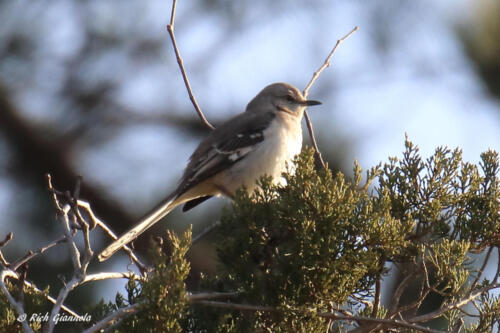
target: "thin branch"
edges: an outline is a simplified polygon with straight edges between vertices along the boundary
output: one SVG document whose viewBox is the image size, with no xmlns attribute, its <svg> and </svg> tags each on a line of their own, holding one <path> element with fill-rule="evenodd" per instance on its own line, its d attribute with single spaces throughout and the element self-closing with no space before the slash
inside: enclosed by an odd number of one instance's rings
<svg viewBox="0 0 500 333">
<path fill-rule="evenodd" d="M 58 192 L 53 187 L 50 175 L 47 175 L 47 185 L 49 190 L 52 194 L 54 203 L 58 210 L 58 218 L 61 222 L 66 241 L 68 244 L 73 265 L 73 276 L 70 281 L 63 286 L 59 292 L 57 299 L 50 313 L 49 320 L 44 329 L 44 333 L 50 333 L 54 330 L 56 322 L 54 319 L 60 310 L 69 293 L 81 283 L 85 278 L 87 268 L 93 255 L 93 252 L 90 246 L 89 225 L 82 218 L 80 224 L 84 239 L 84 244 L 83 255 L 81 255 L 74 238 L 75 235 L 70 228 L 70 213 L 74 222 L 78 221 L 77 200 L 69 194 L 67 196 L 68 200 L 71 204 L 61 204 L 57 196 Z M 78 181 L 74 192 L 74 196 L 78 195 L 79 189 L 79 183 Z"/>
<path fill-rule="evenodd" d="M 194 302 L 200 300 L 204 300 L 221 299 L 233 298 L 238 296 L 238 292 L 207 292 L 205 293 L 188 294 L 188 297 L 187 295 L 189 301 Z"/>
<path fill-rule="evenodd" d="M 10 266 L 6 259 L 4 257 L 2 251 L 1 253 L 1 248 L 5 246 L 13 237 L 13 233 L 11 231 L 9 234 L 8 233 L 4 239 L 5 240 L 0 241 L 0 262 L 4 267 L 8 267 Z"/>
<path fill-rule="evenodd" d="M 352 34 L 358 30 L 358 28 L 356 25 L 348 34 L 338 40 L 333 48 L 319 69 L 314 72 L 312 77 L 309 82 L 303 90 L 302 95 L 306 98 L 308 94 L 309 90 L 313 84 L 322 72 L 327 68 L 331 66 L 331 59 L 336 51 L 339 45 L 352 35 Z M 315 155 L 321 164 L 325 169 L 325 163 L 319 150 L 315 137 L 313 129 L 307 110 L 304 113 L 304 115 L 312 144 L 315 151 Z"/>
<path fill-rule="evenodd" d="M 136 303 L 120 309 L 104 318 L 94 325 L 83 332 L 84 333 L 92 333 L 100 331 L 106 328 L 106 331 L 109 325 L 117 325 L 119 321 L 130 315 L 137 313 L 143 303 Z M 215 292 L 213 293 L 204 293 L 190 294 L 186 295 L 188 302 L 199 302 L 205 300 L 227 298 L 237 297 L 238 293 L 230 292 Z"/>
<path fill-rule="evenodd" d="M 445 332 L 430 329 L 425 327 L 399 320 L 391 319 L 383 319 L 353 316 L 349 316 L 326 312 L 321 312 L 316 314 L 319 317 L 330 319 L 334 321 L 350 321 L 380 324 L 391 327 L 401 327 L 408 328 L 427 333 L 443 333 Z M 268 306 L 259 306 L 246 304 L 242 304 L 205 300 L 195 301 L 192 303 L 214 307 L 240 311 L 263 312 L 282 312 L 279 309 Z"/>
<path fill-rule="evenodd" d="M 211 232 L 217 227 L 221 225 L 220 221 L 216 221 L 216 222 L 207 227 L 201 232 L 192 239 L 192 244 L 196 243 L 198 241 L 205 236 Z"/>
<path fill-rule="evenodd" d="M 20 258 L 19 260 L 12 264 L 12 270 L 16 271 L 17 269 L 30 260 L 34 257 L 38 255 L 43 253 L 49 249 L 61 243 L 66 241 L 66 238 L 67 237 L 63 236 L 58 239 L 36 250 L 29 250 L 24 257 Z"/>
<path fill-rule="evenodd" d="M 493 247 L 489 247 L 481 267 L 480 268 L 477 276 L 473 282 L 471 286 L 471 290 L 475 289 L 476 286 L 479 281 L 488 262 L 493 249 Z"/>
<path fill-rule="evenodd" d="M 381 280 L 380 276 L 376 281 L 375 290 L 374 305 L 373 303 L 372 317 L 377 317 L 377 315 L 379 308 L 380 301 L 381 287 L 381 283 L 380 278 Z"/>
<path fill-rule="evenodd" d="M 272 312 L 276 313 L 281 311 L 275 307 L 269 306 L 255 305 L 245 304 L 233 303 L 217 301 L 207 300 L 193 300 L 192 303 L 214 307 L 240 311 L 259 312 Z"/>
<path fill-rule="evenodd" d="M 171 15 L 170 23 L 167 25 L 167 29 L 171 38 L 172 43 L 173 47 L 179 67 L 190 99 L 203 124 L 213 131 L 214 126 L 210 124 L 204 115 L 195 98 L 193 93 L 183 64 L 183 60 L 180 54 L 176 41 L 174 30 L 175 16 L 177 0 L 173 0 Z"/>
<path fill-rule="evenodd" d="M 102 273 L 90 274 L 86 275 L 84 279 L 81 281 L 80 285 L 82 285 L 89 282 L 105 280 L 112 279 L 128 279 L 132 278 L 136 280 L 142 280 L 143 278 L 137 275 L 132 272 L 100 272 Z"/>
<path fill-rule="evenodd" d="M 303 97 L 307 97 L 309 89 L 310 89 L 313 84 L 322 72 L 323 71 L 327 68 L 331 66 L 331 59 L 334 54 L 336 51 L 339 45 L 347 39 L 359 29 L 356 25 L 350 32 L 343 37 L 338 40 L 328 56 L 323 64 L 313 75 L 311 79 L 303 91 Z"/>
<path fill-rule="evenodd" d="M 397 309 L 397 314 L 401 314 L 407 311 L 415 309 L 414 311 L 417 312 L 423 302 L 429 293 L 430 293 L 431 289 L 426 289 L 416 300 L 409 304 L 407 304 Z M 392 317 L 396 314 L 392 314 L 391 317 Z"/>
<path fill-rule="evenodd" d="M 92 224 L 99 226 L 108 236 L 114 240 L 117 240 L 118 238 L 114 232 L 102 221 L 94 214 L 89 203 L 85 201 L 81 200 L 77 200 L 77 206 L 84 209 L 87 213 L 92 221 Z M 125 245 L 122 248 L 129 256 L 131 260 L 139 269 L 144 275 L 149 269 L 145 264 L 141 262 L 129 246 Z"/>
<path fill-rule="evenodd" d="M 72 316 L 79 319 L 83 318 L 83 317 L 73 310 L 69 308 L 63 304 L 60 308 L 65 311 Z M 24 285 L 32 289 L 36 292 L 43 294 L 43 291 L 38 288 L 31 282 L 24 280 Z M 51 296 L 47 294 L 46 299 L 53 304 L 56 304 L 56 299 Z"/>
<path fill-rule="evenodd" d="M 409 283 L 414 276 L 410 274 L 408 274 L 401 282 L 396 289 L 396 290 L 393 295 L 391 302 L 391 308 L 389 309 L 389 313 L 396 313 L 399 305 L 400 299 L 402 295 L 406 289 L 408 287 Z"/>
<path fill-rule="evenodd" d="M 70 251 L 70 255 L 72 259 L 74 270 L 73 276 L 71 279 L 59 292 L 56 302 L 52 308 L 48 322 L 44 330 L 45 333 L 49 333 L 53 332 L 55 325 L 55 317 L 59 312 L 62 305 L 66 299 L 70 291 L 77 287 L 84 278 L 86 269 L 88 264 L 87 260 L 80 261 L 80 253 L 77 247 L 70 229 L 68 213 L 71 208 L 68 204 L 64 204 L 62 211 L 64 212 L 60 218 Z M 49 186 L 52 186 L 50 180 L 49 181 Z M 57 205 L 61 206 L 58 202 Z"/>
<path fill-rule="evenodd" d="M 81 333 L 90 333 L 99 332 L 107 326 L 114 323 L 120 319 L 135 313 L 137 313 L 140 309 L 141 303 L 137 303 L 126 307 L 118 309 L 117 311 L 111 314 L 104 318 L 94 325 Z"/>
<path fill-rule="evenodd" d="M 38 293 L 43 294 L 43 291 L 36 287 L 32 282 L 25 280 L 23 280 L 23 284 L 27 287 Z M 61 308 L 69 314 L 75 317 L 80 318 L 84 318 L 71 309 L 63 305 L 62 306 Z M 19 280 L 19 276 L 15 273 L 15 271 L 11 269 L 9 273 L 5 273 L 7 277 L 8 276 L 12 278 L 17 279 Z M 56 303 L 56 299 L 47 294 L 45 296 L 48 301 L 54 304 Z M 4 271 L 8 272 L 7 270 Z"/>
<path fill-rule="evenodd" d="M 477 314 L 475 314 L 468 312 L 465 310 L 461 308 L 456 308 L 465 315 L 472 318 L 480 318 L 481 316 Z"/>
<path fill-rule="evenodd" d="M 483 293 L 493 289 L 500 288 L 500 283 L 494 283 L 496 284 L 491 284 L 484 287 L 480 289 L 476 292 L 471 294 L 467 297 L 455 302 L 450 304 L 435 311 L 422 315 L 414 317 L 407 321 L 414 323 L 421 322 L 425 322 L 430 320 L 441 316 L 448 311 L 463 306 L 472 301 L 483 294 Z"/>
<path fill-rule="evenodd" d="M 500 247 L 498 247 L 497 250 L 497 260 L 499 263 L 497 267 L 497 269 L 495 275 L 493 279 L 494 282 L 497 282 L 500 276 Z"/>
<path fill-rule="evenodd" d="M 5 240 L 0 241 L 0 248 L 4 247 L 13 237 L 13 233 L 11 232 L 9 233 L 8 233 L 4 239 Z"/>
<path fill-rule="evenodd" d="M 3 254 L 0 249 L 0 263 L 5 267 L 9 267 L 10 265 L 7 261 L 3 255 Z"/>
<path fill-rule="evenodd" d="M 326 168 L 326 165 L 322 157 L 322 156 L 321 152 L 320 152 L 316 141 L 314 131 L 307 110 L 304 111 L 304 116 L 309 133 L 311 141 L 311 143 L 313 146 L 317 160 L 319 161 L 323 168 Z"/>
<path fill-rule="evenodd" d="M 5 284 L 5 278 L 10 277 L 18 279 L 17 274 L 11 270 L 2 270 L 0 273 L 0 288 L 3 292 L 7 298 L 9 302 L 14 308 L 19 316 L 25 315 L 24 309 L 21 303 L 17 302 L 11 294 Z M 33 331 L 26 320 L 21 320 L 24 332 L 33 332 Z"/>
</svg>

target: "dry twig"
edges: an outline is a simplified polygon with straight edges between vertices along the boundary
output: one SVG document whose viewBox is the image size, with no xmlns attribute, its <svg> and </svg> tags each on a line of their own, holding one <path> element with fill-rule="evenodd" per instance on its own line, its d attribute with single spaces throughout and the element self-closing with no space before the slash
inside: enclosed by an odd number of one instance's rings
<svg viewBox="0 0 500 333">
<path fill-rule="evenodd" d="M 114 240 L 117 240 L 118 238 L 114 232 L 102 221 L 94 214 L 89 203 L 80 199 L 76 201 L 79 208 L 83 208 L 87 213 L 91 219 L 91 223 L 101 228 L 108 236 Z M 129 246 L 126 245 L 121 248 L 129 255 L 130 259 L 138 268 L 144 276 L 150 269 L 148 266 L 141 262 Z"/>
<path fill-rule="evenodd" d="M 192 244 L 196 243 L 197 242 L 202 238 L 211 232 L 221 224 L 220 221 L 217 221 L 208 226 L 202 231 L 192 239 Z"/>
<path fill-rule="evenodd" d="M 334 313 L 322 312 L 317 314 L 317 316 L 330 319 L 333 321 L 349 321 L 361 323 L 361 322 L 366 323 L 380 324 L 392 328 L 396 327 L 409 328 L 420 332 L 431 333 L 443 333 L 445 332 L 431 329 L 401 320 L 393 319 L 384 319 L 354 316 L 342 315 Z M 258 306 L 246 304 L 241 304 L 224 302 L 207 300 L 198 300 L 192 302 L 194 303 L 214 307 L 224 308 L 232 310 L 256 312 L 281 312 L 277 309 L 269 306 Z"/>
<path fill-rule="evenodd" d="M 14 272 L 5 268 L 4 270 L 0 271 L 0 288 L 3 292 L 7 298 L 9 302 L 14 308 L 19 315 L 23 315 L 25 312 L 23 306 L 19 301 L 18 303 L 10 293 L 5 284 L 5 278 L 8 277 L 18 279 L 18 275 Z M 33 332 L 33 331 L 25 319 L 22 322 L 23 329 L 25 333 Z"/>
<path fill-rule="evenodd" d="M 304 97 L 307 97 L 309 90 L 313 84 L 319 76 L 326 68 L 331 66 L 331 59 L 339 45 L 352 35 L 352 34 L 358 30 L 358 27 L 356 26 L 346 35 L 338 40 L 333 48 L 319 69 L 315 71 L 311 79 L 304 89 L 302 93 Z M 325 169 L 325 163 L 319 150 L 315 137 L 312 125 L 307 110 L 304 113 L 304 115 L 311 140 L 311 142 L 315 151 L 315 155 L 318 160 Z"/>
<path fill-rule="evenodd" d="M 175 17 L 177 0 L 173 0 L 170 23 L 167 25 L 167 29 L 171 38 L 172 43 L 178 64 L 190 99 L 203 124 L 213 131 L 214 126 L 210 124 L 204 115 L 194 96 L 183 64 L 183 60 L 181 56 L 177 45 L 174 31 L 175 21 Z"/>
</svg>

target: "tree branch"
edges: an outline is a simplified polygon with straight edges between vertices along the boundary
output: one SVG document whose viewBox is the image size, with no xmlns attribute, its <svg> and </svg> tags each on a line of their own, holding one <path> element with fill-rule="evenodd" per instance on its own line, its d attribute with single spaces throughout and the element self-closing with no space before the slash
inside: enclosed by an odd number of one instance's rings
<svg viewBox="0 0 500 333">
<path fill-rule="evenodd" d="M 66 241 L 66 237 L 64 236 L 56 240 L 55 240 L 48 244 L 36 250 L 29 250 L 26 254 L 25 256 L 24 256 L 14 263 L 12 263 L 11 268 L 14 272 L 15 271 L 24 264 L 36 256 L 41 254 L 48 250 L 49 249 L 57 245 Z"/>
<path fill-rule="evenodd" d="M 359 29 L 356 25 L 348 34 L 338 40 L 333 48 L 319 69 L 314 72 L 311 79 L 304 89 L 302 95 L 306 98 L 308 94 L 309 90 L 313 84 L 319 76 L 326 68 L 331 66 L 331 59 L 339 45 L 348 38 L 355 32 Z M 325 163 L 319 150 L 315 137 L 312 125 L 307 110 L 304 113 L 304 114 L 312 145 L 315 150 L 315 154 L 317 159 L 321 164 L 324 169 L 325 167 Z"/>
<path fill-rule="evenodd" d="M 208 226 L 202 231 L 192 239 L 192 244 L 196 243 L 198 241 L 205 236 L 211 232 L 221 224 L 220 221 L 217 221 L 212 224 Z"/>
<path fill-rule="evenodd" d="M 97 323 L 91 327 L 83 331 L 82 333 L 90 333 L 99 332 L 107 326 L 114 323 L 120 319 L 128 316 L 132 314 L 137 313 L 140 309 L 141 303 L 137 303 L 126 307 L 125 308 L 121 308 L 104 318 Z"/>
<path fill-rule="evenodd" d="M 54 319 L 60 310 L 69 293 L 81 283 L 85 278 L 88 265 L 93 255 L 93 251 L 90 247 L 89 232 L 88 224 L 84 221 L 79 221 L 82 231 L 84 239 L 84 251 L 82 256 L 75 242 L 74 237 L 75 233 L 70 228 L 70 213 L 75 223 L 78 219 L 75 205 L 65 204 L 60 203 L 56 193 L 59 193 L 53 187 L 50 175 L 47 175 L 47 185 L 49 190 L 52 194 L 54 203 L 58 211 L 58 217 L 61 222 L 66 240 L 68 244 L 73 265 L 73 276 L 69 282 L 64 285 L 59 292 L 56 302 L 51 310 L 48 322 L 44 328 L 44 333 L 50 333 L 54 330 L 56 322 Z M 78 182 L 73 195 L 77 196 L 79 191 L 79 182 Z M 69 198 L 70 203 L 77 200 L 73 198 Z"/>
<path fill-rule="evenodd" d="M 205 126 L 212 130 L 214 129 L 214 126 L 210 124 L 204 115 L 195 98 L 190 85 L 188 77 L 184 68 L 183 61 L 179 50 L 177 45 L 174 31 L 175 17 L 177 0 L 173 0 L 171 14 L 170 22 L 167 26 L 168 31 L 171 39 L 173 48 L 175 53 L 177 62 L 180 70 L 190 99 L 200 119 Z"/>
<path fill-rule="evenodd" d="M 422 315 L 414 317 L 407 321 L 414 323 L 421 322 L 425 322 L 430 320 L 441 316 L 448 311 L 463 306 L 472 301 L 483 294 L 483 293 L 493 289 L 500 288 L 500 283 L 495 283 L 486 286 L 482 288 L 478 289 L 478 291 L 474 293 L 470 293 L 469 296 L 450 304 L 435 311 Z"/>
<path fill-rule="evenodd" d="M 143 278 L 137 275 L 132 272 L 102 272 L 100 273 L 90 274 L 86 275 L 84 279 L 81 281 L 80 285 L 82 285 L 89 282 L 105 280 L 112 279 L 122 279 L 120 278 L 128 279 L 132 278 L 136 280 L 142 280 Z"/>
<path fill-rule="evenodd" d="M 13 237 L 13 233 L 11 232 L 7 234 L 3 241 L 0 241 L 0 263 L 5 267 L 10 267 L 10 265 L 4 257 L 2 251 L 1 253 L 1 248 L 5 246 Z"/>
<path fill-rule="evenodd" d="M 476 277 L 471 286 L 471 290 L 475 288 L 480 279 L 487 264 L 489 260 L 491 254 L 493 250 L 493 248 L 494 247 L 490 246 L 483 261 L 482 265 L 479 270 Z"/>
<path fill-rule="evenodd" d="M 85 209 L 91 220 L 93 224 L 100 227 L 108 236 L 114 240 L 117 240 L 118 238 L 114 232 L 102 221 L 94 214 L 89 203 L 85 201 L 81 200 L 77 200 L 78 207 Z M 129 246 L 127 244 L 121 248 L 129 255 L 130 259 L 139 269 L 144 276 L 148 270 L 149 272 L 149 267 L 143 263 L 138 258 Z"/>
<path fill-rule="evenodd" d="M 401 327 L 413 329 L 421 332 L 432 333 L 445 333 L 442 331 L 435 330 L 400 320 L 392 319 L 383 319 L 373 318 L 354 316 L 342 315 L 326 312 L 321 312 L 316 314 L 319 317 L 330 319 L 333 321 L 351 321 L 381 324 L 390 327 Z M 223 308 L 232 310 L 258 312 L 256 311 L 267 312 L 282 312 L 278 309 L 270 306 L 259 306 L 246 304 L 242 304 L 205 300 L 200 300 L 196 301 L 192 301 L 192 303 L 214 307 Z"/>
<path fill-rule="evenodd" d="M 69 308 L 63 304 L 60 308 L 76 318 L 84 318 L 73 310 Z M 36 292 L 41 293 L 43 293 L 43 291 L 38 288 L 31 282 L 25 280 L 24 283 L 24 285 L 32 289 Z M 57 300 L 49 295 L 47 293 L 46 298 L 47 300 L 53 304 L 56 304 Z"/>
<path fill-rule="evenodd" d="M 14 308 L 19 316 L 25 314 L 24 308 L 21 303 L 17 302 L 14 298 L 10 293 L 5 284 L 5 278 L 10 277 L 18 279 L 17 274 L 11 270 L 7 269 L 3 269 L 0 273 L 0 287 L 7 298 L 9 302 Z M 26 320 L 22 320 L 21 322 L 25 333 L 29 333 L 33 332 L 33 331 Z"/>
</svg>

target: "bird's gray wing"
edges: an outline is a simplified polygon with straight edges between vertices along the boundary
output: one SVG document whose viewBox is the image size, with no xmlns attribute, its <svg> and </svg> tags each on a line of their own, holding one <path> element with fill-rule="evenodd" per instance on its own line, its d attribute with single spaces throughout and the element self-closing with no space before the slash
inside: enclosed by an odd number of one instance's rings
<svg viewBox="0 0 500 333">
<path fill-rule="evenodd" d="M 264 130 L 268 127 L 275 116 L 273 112 L 259 113 L 251 113 L 245 112 L 231 119 L 219 126 L 208 135 L 200 144 L 191 156 L 180 183 L 177 189 L 177 196 L 181 195 L 196 185 L 207 179 L 228 168 L 232 165 L 241 161 L 264 140 Z"/>
</svg>

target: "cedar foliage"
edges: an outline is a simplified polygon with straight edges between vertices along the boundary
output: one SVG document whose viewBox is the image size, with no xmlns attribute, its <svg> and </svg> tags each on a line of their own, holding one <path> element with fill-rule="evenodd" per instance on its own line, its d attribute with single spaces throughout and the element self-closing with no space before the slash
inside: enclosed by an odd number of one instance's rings
<svg viewBox="0 0 500 333">
<path fill-rule="evenodd" d="M 273 311 L 242 311 L 212 307 L 187 300 L 185 280 L 189 272 L 189 264 L 185 257 L 191 245 L 191 229 L 181 236 L 168 232 L 164 244 L 156 243 L 150 253 L 155 268 L 146 281 L 129 280 L 126 296 L 118 295 L 114 303 L 99 303 L 92 308 L 93 323 L 118 309 L 140 302 L 140 311 L 120 322 L 112 331 L 118 332 L 305 332 L 346 331 L 354 327 L 352 322 L 332 321 L 321 314 L 339 311 L 362 317 L 394 318 L 399 311 L 407 321 L 440 308 L 445 309 L 439 316 L 446 323 L 440 329 L 461 327 L 462 331 L 487 332 L 498 328 L 500 315 L 500 298 L 489 293 L 499 279 L 498 275 L 491 281 L 483 276 L 476 281 L 480 264 L 477 254 L 500 250 L 500 187 L 498 154 L 493 151 L 484 152 L 478 165 L 462 162 L 461 150 L 439 147 L 429 159 L 422 159 L 416 146 L 407 139 L 402 158 L 390 158 L 388 162 L 370 169 L 364 177 L 361 168 L 355 162 L 351 178 L 325 170 L 315 171 L 313 150 L 307 149 L 296 159 L 295 172 L 284 174 L 286 185 L 275 185 L 266 177 L 260 180 L 260 190 L 250 194 L 243 190 L 239 191 L 231 207 L 225 210 L 216 234 L 219 268 L 215 276 L 204 275 L 198 290 L 205 292 L 234 292 L 235 296 L 226 301 L 231 303 L 273 307 Z M 375 285 L 381 280 L 397 273 L 413 276 L 416 292 L 405 305 L 399 298 L 387 307 L 374 304 Z M 448 305 L 471 296 L 477 292 L 481 294 L 475 299 L 477 310 L 471 324 L 461 325 L 467 314 Z M 1 331 L 10 331 L 19 326 L 5 298 L 0 296 Z M 421 306 L 431 298 L 439 302 L 431 310 Z"/>
</svg>

